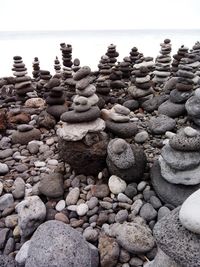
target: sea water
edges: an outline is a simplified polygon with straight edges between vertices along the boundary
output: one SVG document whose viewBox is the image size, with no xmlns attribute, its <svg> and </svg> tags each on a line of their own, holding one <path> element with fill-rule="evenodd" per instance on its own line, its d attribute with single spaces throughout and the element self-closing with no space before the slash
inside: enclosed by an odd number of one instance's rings
<svg viewBox="0 0 200 267">
<path fill-rule="evenodd" d="M 17 55 L 22 56 L 24 62 L 28 70 L 29 75 L 31 75 L 32 69 L 32 64 L 34 57 L 38 57 L 40 61 L 40 69 L 49 70 L 54 74 L 54 61 L 56 56 L 62 61 L 61 57 L 60 43 L 72 44 L 73 49 L 72 58 L 79 58 L 81 62 L 81 66 L 88 65 L 94 70 L 98 70 L 97 66 L 101 56 L 106 53 L 108 45 L 112 43 L 116 45 L 116 49 L 119 53 L 118 61 L 122 61 L 125 56 L 129 56 L 129 53 L 132 47 L 136 46 L 139 52 L 144 54 L 144 56 L 151 56 L 155 58 L 159 53 L 160 49 L 160 43 L 166 38 L 170 38 L 172 43 L 172 55 L 175 54 L 180 46 L 185 44 L 190 50 L 196 41 L 200 40 L 200 30 L 120 30 L 76 31 L 34 31 L 30 32 L 26 31 L 16 32 L 0 32 L 0 77 L 12 75 L 13 56 Z"/>
</svg>

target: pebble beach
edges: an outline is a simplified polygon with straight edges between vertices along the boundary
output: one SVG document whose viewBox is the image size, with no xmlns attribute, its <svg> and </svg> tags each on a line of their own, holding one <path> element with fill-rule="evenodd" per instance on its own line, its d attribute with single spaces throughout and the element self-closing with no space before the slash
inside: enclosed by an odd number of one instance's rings
<svg viewBox="0 0 200 267">
<path fill-rule="evenodd" d="M 97 63 L 98 69 L 94 70 L 88 65 L 83 65 L 73 52 L 73 44 L 59 43 L 61 61 L 57 56 L 49 69 L 41 69 L 41 63 L 37 55 L 33 58 L 31 75 L 27 73 L 26 64 L 31 64 L 23 61 L 23 55 L 13 55 L 12 76 L 0 77 L 0 266 L 5 267 L 168 267 L 200 267 L 200 218 L 199 214 L 200 196 L 200 42 L 196 42 L 192 47 L 181 46 L 176 53 L 172 55 L 173 40 L 167 38 L 161 41 L 157 57 L 145 57 L 138 47 L 131 47 L 122 61 L 117 60 L 120 54 L 116 44 L 105 45 L 105 52 Z"/>
</svg>

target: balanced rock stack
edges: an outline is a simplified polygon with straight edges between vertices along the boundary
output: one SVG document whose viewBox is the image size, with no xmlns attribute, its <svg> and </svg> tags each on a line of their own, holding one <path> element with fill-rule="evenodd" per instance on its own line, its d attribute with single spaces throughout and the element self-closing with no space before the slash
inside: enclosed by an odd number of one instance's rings
<svg viewBox="0 0 200 267">
<path fill-rule="evenodd" d="M 116 65 L 112 67 L 111 73 L 109 77 L 110 79 L 110 87 L 113 89 L 120 89 L 125 87 L 125 83 L 122 80 L 122 72 L 119 67 L 120 66 Z"/>
<path fill-rule="evenodd" d="M 119 104 L 115 104 L 110 110 L 104 109 L 101 110 L 102 117 L 106 122 L 106 127 L 107 131 L 115 135 L 116 136 L 123 138 L 128 138 L 132 137 L 138 132 L 138 128 L 136 124 L 135 123 L 130 121 L 130 116 L 129 118 L 130 112 L 131 111 L 127 108 Z"/>
<path fill-rule="evenodd" d="M 120 62 L 119 66 L 120 70 L 122 73 L 122 78 L 125 79 L 129 79 L 131 75 L 132 68 L 131 59 L 129 57 L 125 57 L 122 62 Z"/>
<path fill-rule="evenodd" d="M 200 136 L 198 132 L 194 129 L 190 127 L 186 127 L 176 134 L 171 137 L 166 145 L 162 148 L 161 153 L 159 160 L 155 162 L 152 168 L 151 172 L 151 176 L 152 184 L 159 197 L 163 200 L 163 202 L 171 204 L 175 207 L 182 204 L 185 199 L 196 190 L 200 188 L 200 178 L 199 174 L 200 166 Z"/>
<path fill-rule="evenodd" d="M 29 143 L 30 141 L 35 140 L 39 140 L 41 136 L 41 134 L 40 130 L 35 128 L 31 125 L 27 124 L 22 124 L 20 125 L 16 128 L 18 129 L 13 132 L 11 137 L 13 145 L 14 144 L 19 144 L 24 145 Z"/>
<path fill-rule="evenodd" d="M 54 61 L 54 69 L 56 73 L 56 74 L 60 74 L 61 72 L 61 67 L 60 60 L 59 62 L 57 55 Z"/>
<path fill-rule="evenodd" d="M 178 66 L 180 62 L 180 60 L 184 57 L 185 57 L 188 52 L 188 48 L 183 45 L 178 49 L 178 50 L 177 54 L 173 55 L 174 61 L 173 59 L 171 66 L 172 64 L 172 69 L 171 69 L 173 74 L 176 75 L 176 73 L 178 70 Z"/>
<path fill-rule="evenodd" d="M 61 43 L 60 45 L 60 49 L 62 53 L 63 66 L 64 65 L 66 67 L 71 67 L 73 65 L 72 58 L 72 46 L 69 44 L 66 45 L 65 43 Z"/>
<path fill-rule="evenodd" d="M 142 54 L 137 51 L 139 50 L 135 47 L 133 47 L 130 52 L 129 55 L 130 53 L 130 58 L 133 65 L 134 65 L 137 60 L 141 58 Z"/>
<path fill-rule="evenodd" d="M 155 68 L 155 64 L 153 60 L 153 57 L 141 57 L 139 60 L 138 59 L 134 65 L 134 69 L 140 69 L 140 67 L 147 67 L 149 71 L 150 72 L 152 73 Z"/>
<path fill-rule="evenodd" d="M 198 209 L 199 211 L 200 199 L 200 190 L 197 190 L 185 200 L 182 206 L 175 209 L 170 213 L 157 222 L 154 228 L 154 236 L 159 247 L 158 252 L 153 262 L 147 264 L 145 267 L 174 266 L 172 267 L 191 266 L 196 267 L 200 266 L 200 260 L 199 255 L 200 243 L 199 239 L 200 229 L 200 219 Z"/>
<path fill-rule="evenodd" d="M 46 70 L 40 70 L 40 79 L 39 83 L 41 87 L 44 87 L 49 81 L 52 77 L 52 74 L 51 76 L 50 71 Z"/>
<path fill-rule="evenodd" d="M 98 101 L 98 97 L 95 93 L 96 87 L 92 84 L 90 84 L 90 77 L 91 71 L 89 67 L 86 66 L 79 69 L 74 75 L 74 80 L 77 81 L 76 86 L 76 92 L 78 93 L 73 100 L 73 110 L 64 113 L 61 116 L 62 127 L 57 130 L 57 133 L 60 138 L 59 143 L 59 152 L 64 161 L 69 163 L 76 173 L 91 175 L 95 175 L 105 167 L 105 162 L 107 142 L 107 136 L 103 131 L 105 128 L 105 122 L 100 117 L 100 109 L 96 105 Z"/>
<path fill-rule="evenodd" d="M 71 102 L 71 98 L 75 95 L 75 90 L 76 82 L 73 78 L 73 72 L 71 68 L 67 67 L 63 67 L 62 76 L 63 85 L 67 87 L 67 89 L 65 93 L 68 101 L 69 99 Z"/>
<path fill-rule="evenodd" d="M 194 53 L 198 55 L 200 55 L 200 43 L 198 40 L 193 47 L 192 49 L 192 53 Z"/>
<path fill-rule="evenodd" d="M 158 111 L 161 114 L 163 114 L 173 118 L 183 115 L 185 112 L 185 103 L 190 97 L 193 93 L 193 79 L 194 77 L 193 68 L 187 64 L 187 58 L 182 58 L 179 65 L 178 64 L 178 69 L 177 73 L 178 79 L 176 85 L 176 89 L 172 90 L 170 94 L 169 100 L 163 103 L 159 106 Z"/>
<path fill-rule="evenodd" d="M 119 54 L 116 50 L 116 45 L 112 44 L 111 43 L 108 47 L 106 54 L 109 58 L 109 62 L 111 66 L 114 66 L 117 61 L 117 56 L 118 58 Z"/>
<path fill-rule="evenodd" d="M 108 145 L 107 150 L 108 155 L 106 160 L 108 168 L 110 174 L 115 175 L 119 177 L 129 183 L 138 182 L 142 177 L 143 176 L 146 164 L 146 157 L 142 149 L 126 142 L 124 139 L 116 138 L 110 141 Z"/>
<path fill-rule="evenodd" d="M 40 63 L 38 57 L 35 57 L 33 63 L 32 64 L 33 70 L 32 75 L 33 73 L 33 78 L 37 80 L 38 78 L 39 80 L 40 74 L 40 64 L 39 66 Z"/>
<path fill-rule="evenodd" d="M 138 70 L 134 70 L 133 69 L 132 74 L 134 77 L 130 80 L 135 83 L 133 84 L 135 85 L 131 85 L 128 89 L 129 94 L 135 99 L 136 99 L 139 101 L 143 102 L 151 98 L 152 98 L 154 92 L 152 86 L 151 88 L 151 84 L 149 72 L 148 68 L 144 67 L 140 67 L 140 69 Z"/>
<path fill-rule="evenodd" d="M 75 72 L 77 72 L 80 68 L 80 60 L 77 58 L 75 58 L 73 62 L 72 70 Z"/>
<path fill-rule="evenodd" d="M 24 64 L 21 56 L 15 56 L 13 57 L 14 61 L 13 68 L 12 67 L 13 73 L 13 75 L 16 77 L 14 81 L 15 83 L 15 85 L 14 85 L 17 95 L 21 100 L 25 100 L 24 98 L 28 92 L 32 92 L 34 89 L 33 85 L 32 87 L 31 77 L 27 76 L 27 69 Z"/>
<path fill-rule="evenodd" d="M 58 121 L 59 121 L 61 115 L 68 110 L 68 108 L 65 104 L 65 98 L 63 93 L 65 89 L 66 88 L 60 87 L 53 87 L 50 92 L 48 97 L 46 99 L 46 103 L 48 106 L 46 111 L 50 114 Z"/>
<path fill-rule="evenodd" d="M 160 55 L 156 59 L 155 69 L 154 74 L 155 74 L 154 81 L 159 84 L 161 84 L 165 83 L 168 79 L 170 75 L 170 69 L 171 55 L 170 57 L 171 49 L 171 43 L 170 39 L 165 39 L 163 44 L 162 42 L 160 45 L 161 47 Z"/>
<path fill-rule="evenodd" d="M 111 74 L 111 69 L 110 60 L 108 56 L 107 55 L 103 55 L 100 60 L 98 66 L 100 75 L 104 75 L 107 76 Z"/>
<path fill-rule="evenodd" d="M 187 101 L 185 105 L 188 115 L 189 118 L 198 126 L 200 126 L 200 88 L 199 88 L 195 90 L 194 95 L 190 97 Z"/>
<path fill-rule="evenodd" d="M 102 106 L 101 104 L 102 108 L 106 102 L 107 104 L 110 100 L 110 95 L 109 97 L 110 89 L 110 82 L 107 78 L 107 76 L 101 75 L 97 78 L 96 83 L 96 91 L 99 98 L 100 99 L 99 103 L 99 105 L 101 101 L 102 102 Z"/>
</svg>

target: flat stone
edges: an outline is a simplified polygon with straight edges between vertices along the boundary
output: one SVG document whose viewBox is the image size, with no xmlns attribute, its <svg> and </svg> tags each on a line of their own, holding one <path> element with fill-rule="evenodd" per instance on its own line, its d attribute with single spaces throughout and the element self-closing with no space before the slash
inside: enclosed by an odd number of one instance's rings
<svg viewBox="0 0 200 267">
<path fill-rule="evenodd" d="M 69 111 L 62 114 L 60 119 L 64 122 L 72 123 L 76 123 L 85 122 L 93 121 L 100 117 L 100 112 L 99 108 L 95 106 L 96 107 L 91 107 L 88 111 L 82 112 Z"/>
<path fill-rule="evenodd" d="M 64 123 L 62 124 L 62 128 L 58 128 L 57 133 L 58 136 L 67 141 L 77 141 L 83 139 L 86 135 L 87 133 L 98 132 L 103 131 L 105 128 L 105 122 L 101 119 L 99 118 L 95 120 L 90 122 L 72 123 Z"/>
<path fill-rule="evenodd" d="M 5 150 L 0 151 L 0 159 L 4 159 L 8 157 L 12 156 L 13 152 L 13 150 L 9 148 L 7 149 L 3 149 Z"/>
<path fill-rule="evenodd" d="M 27 132 L 33 129 L 33 126 L 28 124 L 22 124 L 17 127 L 17 128 L 19 132 Z"/>
<path fill-rule="evenodd" d="M 70 191 L 69 192 L 67 195 L 66 200 L 66 204 L 67 206 L 74 205 L 76 204 L 79 198 L 80 194 L 80 189 L 77 187 L 74 188 Z"/>
<path fill-rule="evenodd" d="M 154 117 L 150 119 L 149 123 L 149 127 L 152 133 L 157 134 L 163 134 L 167 131 L 170 131 L 174 129 L 176 125 L 176 121 L 173 119 L 165 115 L 159 115 L 158 117 Z"/>
<path fill-rule="evenodd" d="M 175 103 L 174 103 L 169 100 L 166 101 L 159 106 L 158 110 L 158 114 L 162 114 L 172 118 L 175 118 L 180 116 L 184 114 L 186 110 L 185 109 L 185 104 Z"/>
<path fill-rule="evenodd" d="M 172 168 L 176 170 L 185 171 L 183 170 L 188 170 L 192 169 L 196 167 L 200 164 L 200 152 L 194 152 L 190 151 L 186 152 L 182 151 L 181 152 L 172 148 L 169 144 L 167 144 L 162 148 L 161 153 L 161 155 L 168 165 Z"/>
<path fill-rule="evenodd" d="M 166 181 L 161 175 L 160 166 L 157 160 L 155 162 L 151 169 L 151 181 L 154 189 L 161 200 L 165 203 L 171 204 L 172 205 L 176 207 L 182 204 L 186 199 L 188 197 L 194 192 L 200 188 L 200 184 L 194 185 L 190 185 L 172 184 Z"/>
<path fill-rule="evenodd" d="M 49 264 L 50 261 L 52 266 L 58 266 L 63 267 L 70 266 L 93 267 L 97 267 L 99 263 L 98 260 L 98 254 L 89 244 L 82 236 L 80 233 L 69 226 L 59 221 L 54 220 L 52 221 L 48 221 L 38 227 L 38 228 L 31 239 L 30 247 L 28 251 L 28 256 L 25 267 L 51 266 Z M 52 257 L 52 252 L 53 250 L 55 255 L 59 255 L 59 257 Z"/>
<path fill-rule="evenodd" d="M 131 122 L 125 122 L 119 123 L 107 120 L 106 123 L 106 127 L 108 131 L 121 138 L 128 138 L 132 137 L 138 132 L 138 128 L 136 124 L 137 123 Z"/>
<path fill-rule="evenodd" d="M 191 137 L 185 136 L 187 135 L 183 132 L 185 131 L 182 131 L 172 137 L 169 141 L 170 146 L 176 150 L 185 151 L 199 151 L 200 149 L 200 135 L 198 134 L 197 136 Z"/>
<path fill-rule="evenodd" d="M 164 252 L 166 254 L 172 259 L 178 263 L 182 266 L 196 266 L 200 265 L 199 250 L 200 250 L 199 237 L 195 234 L 187 230 L 181 223 L 179 219 L 179 214 L 180 208 L 175 208 L 171 213 L 160 220 L 154 227 L 154 236 L 158 245 Z"/>
<path fill-rule="evenodd" d="M 24 103 L 25 107 L 34 108 L 43 108 L 45 105 L 45 100 L 44 100 L 41 98 L 33 98 L 26 100 L 25 105 Z"/>
<path fill-rule="evenodd" d="M 184 102 L 188 103 L 186 101 L 192 96 L 193 92 L 192 90 L 190 91 L 183 92 L 179 91 L 176 89 L 175 89 L 171 91 L 170 94 L 170 100 L 175 103 L 186 103 Z M 187 104 L 186 106 L 186 111 L 187 109 Z"/>
<path fill-rule="evenodd" d="M 75 81 L 78 81 L 82 79 L 91 73 L 91 71 L 90 67 L 86 66 L 81 67 L 76 73 L 75 73 L 73 77 Z"/>
<path fill-rule="evenodd" d="M 199 210 L 200 198 L 200 189 L 199 189 L 187 198 L 182 205 L 179 214 L 179 219 L 182 225 L 188 230 L 194 233 L 199 234 L 200 234 L 200 215 L 198 211 Z"/>
<path fill-rule="evenodd" d="M 41 136 L 41 134 L 40 130 L 36 129 L 32 129 L 32 130 L 24 132 L 14 131 L 11 138 L 12 138 L 12 143 L 15 144 L 20 144 L 24 145 L 29 143 L 30 141 L 35 140 L 39 140 Z"/>
</svg>

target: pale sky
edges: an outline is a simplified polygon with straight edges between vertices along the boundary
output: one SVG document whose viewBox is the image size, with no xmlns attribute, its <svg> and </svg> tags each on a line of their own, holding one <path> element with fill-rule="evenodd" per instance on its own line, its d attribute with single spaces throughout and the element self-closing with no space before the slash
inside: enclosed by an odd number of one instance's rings
<svg viewBox="0 0 200 267">
<path fill-rule="evenodd" d="M 4 31 L 8 30 L 12 31 L 21 30 L 71 30 L 94 29 L 181 29 L 200 28 L 200 0 L 168 0 L 164 1 L 160 0 L 0 0 L 0 9 L 1 13 L 0 18 L 0 31 Z"/>
</svg>

